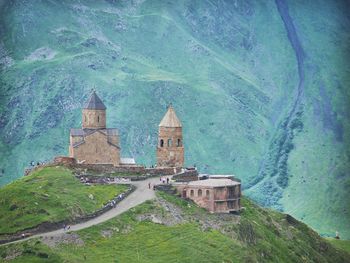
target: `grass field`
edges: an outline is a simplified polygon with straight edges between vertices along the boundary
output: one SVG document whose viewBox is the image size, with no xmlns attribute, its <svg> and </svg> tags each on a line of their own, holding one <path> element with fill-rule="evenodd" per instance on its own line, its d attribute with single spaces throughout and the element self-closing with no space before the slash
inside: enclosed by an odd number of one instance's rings
<svg viewBox="0 0 350 263">
<path fill-rule="evenodd" d="M 332 238 L 328 238 L 327 240 L 335 247 L 336 247 L 345 251 L 350 254 L 350 241 L 348 240 L 339 240 Z"/>
<path fill-rule="evenodd" d="M 120 185 L 95 185 L 87 186 L 81 183 L 72 174 L 70 170 L 62 167 L 47 167 L 40 169 L 29 175 L 1 188 L 0 189 L 0 234 L 5 234 L 14 233 L 21 230 L 34 227 L 45 222 L 58 222 L 64 220 L 73 220 L 84 215 L 90 214 L 99 209 L 106 203 L 120 193 L 126 190 L 128 186 Z"/>
<path fill-rule="evenodd" d="M 109 221 L 77 232 L 71 235 L 70 241 L 52 244 L 48 246 L 46 242 L 37 239 L 11 245 L 0 247 L 0 254 L 3 259 L 7 257 L 9 262 L 107 262 L 206 262 L 210 263 L 219 262 L 339 262 L 350 262 L 349 254 L 333 246 L 304 224 L 283 214 L 266 209 L 260 208 L 244 197 L 243 204 L 245 208 L 240 217 L 236 215 L 221 215 L 209 214 L 203 209 L 192 203 L 164 193 L 158 193 L 158 199 L 154 201 L 148 201 Z M 158 222 L 151 220 L 152 216 L 158 218 Z M 174 212 L 178 220 L 175 224 L 174 220 Z"/>
</svg>

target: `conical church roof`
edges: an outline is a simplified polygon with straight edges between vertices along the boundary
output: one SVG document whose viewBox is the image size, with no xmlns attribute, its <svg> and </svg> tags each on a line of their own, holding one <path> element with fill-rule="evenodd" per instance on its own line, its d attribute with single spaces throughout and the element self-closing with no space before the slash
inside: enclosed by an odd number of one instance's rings
<svg viewBox="0 0 350 263">
<path fill-rule="evenodd" d="M 182 127 L 182 125 L 180 121 L 176 115 L 176 114 L 172 106 L 169 106 L 167 111 L 165 115 L 161 121 L 159 125 L 161 127 Z"/>
<path fill-rule="evenodd" d="M 106 110 L 106 107 L 99 97 L 97 95 L 95 91 L 93 91 L 89 99 L 86 103 L 83 108 L 86 109 L 102 110 Z"/>
</svg>

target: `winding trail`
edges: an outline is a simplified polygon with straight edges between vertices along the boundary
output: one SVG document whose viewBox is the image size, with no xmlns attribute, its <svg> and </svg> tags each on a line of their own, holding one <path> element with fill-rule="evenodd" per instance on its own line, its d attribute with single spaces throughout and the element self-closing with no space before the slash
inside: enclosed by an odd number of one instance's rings
<svg viewBox="0 0 350 263">
<path fill-rule="evenodd" d="M 41 237 L 49 237 L 54 236 L 73 231 L 77 231 L 99 224 L 111 219 L 144 202 L 152 199 L 156 197 L 154 190 L 147 187 L 150 182 L 152 186 L 156 184 L 161 184 L 159 177 L 154 177 L 145 180 L 133 182 L 129 183 L 137 187 L 134 191 L 124 199 L 118 203 L 115 207 L 104 213 L 99 216 L 85 222 L 79 223 L 71 226 L 69 231 L 65 231 L 61 229 L 56 230 L 44 233 L 37 234 L 29 237 L 14 241 L 2 244 L 0 246 L 7 245 L 13 243 L 17 243 L 31 239 Z M 170 179 L 171 176 L 162 176 Z"/>
</svg>

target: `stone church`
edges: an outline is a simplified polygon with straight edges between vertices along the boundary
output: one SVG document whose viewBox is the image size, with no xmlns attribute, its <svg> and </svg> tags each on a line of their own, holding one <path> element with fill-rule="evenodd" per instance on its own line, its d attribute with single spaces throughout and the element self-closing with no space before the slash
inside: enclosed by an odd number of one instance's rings
<svg viewBox="0 0 350 263">
<path fill-rule="evenodd" d="M 133 158 L 120 158 L 120 145 L 118 131 L 116 128 L 106 128 L 106 107 L 94 90 L 89 99 L 84 106 L 82 112 L 82 129 L 71 129 L 70 134 L 69 157 L 76 159 L 78 163 L 93 164 L 112 164 L 115 166 L 135 166 L 136 164 Z M 159 125 L 159 138 L 157 148 L 157 167 L 184 167 L 184 151 L 182 135 L 182 125 L 175 112 L 172 106 L 169 106 L 165 115 Z"/>
<path fill-rule="evenodd" d="M 83 108 L 82 113 L 82 129 L 70 129 L 70 138 L 69 155 L 74 158 L 79 162 L 89 164 L 112 164 L 115 166 L 119 166 L 121 161 L 118 130 L 115 128 L 106 128 L 106 107 L 97 95 L 95 91 L 93 91 L 89 99 Z"/>
<path fill-rule="evenodd" d="M 157 152 L 157 167 L 184 167 L 184 150 L 182 132 L 182 125 L 175 112 L 172 106 L 170 105 L 165 115 L 161 121 L 159 125 L 159 130 Z"/>
</svg>

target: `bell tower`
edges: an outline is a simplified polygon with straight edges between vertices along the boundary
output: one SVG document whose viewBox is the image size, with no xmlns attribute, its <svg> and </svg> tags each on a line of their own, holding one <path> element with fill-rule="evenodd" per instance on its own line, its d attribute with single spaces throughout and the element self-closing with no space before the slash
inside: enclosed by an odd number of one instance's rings
<svg viewBox="0 0 350 263">
<path fill-rule="evenodd" d="M 97 95 L 94 89 L 87 103 L 84 106 L 82 112 L 82 128 L 85 129 L 105 129 L 106 127 L 106 107 L 101 100 Z"/>
<path fill-rule="evenodd" d="M 182 132 L 182 125 L 175 112 L 172 106 L 170 105 L 165 115 L 161 121 L 159 125 L 158 143 L 157 150 L 157 167 L 184 167 L 184 152 Z"/>
</svg>

